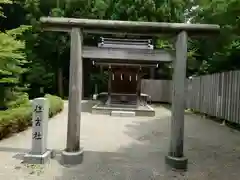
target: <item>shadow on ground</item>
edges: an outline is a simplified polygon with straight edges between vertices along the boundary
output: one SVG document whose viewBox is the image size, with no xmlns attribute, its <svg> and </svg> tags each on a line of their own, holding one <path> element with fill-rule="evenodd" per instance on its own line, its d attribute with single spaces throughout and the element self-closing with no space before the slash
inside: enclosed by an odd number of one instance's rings
<svg viewBox="0 0 240 180">
<path fill-rule="evenodd" d="M 195 115 L 187 114 L 185 118 L 185 154 L 189 159 L 189 166 L 187 172 L 174 171 L 165 166 L 164 158 L 168 151 L 169 144 L 170 116 L 170 112 L 166 113 L 169 106 L 163 107 L 159 106 L 155 108 L 161 108 L 163 112 L 157 113 L 157 117 L 147 120 L 138 120 L 125 126 L 125 134 L 133 139 L 132 143 L 125 146 L 121 146 L 116 152 L 107 152 L 85 151 L 84 156 L 84 161 L 82 165 L 69 168 L 63 167 L 62 174 L 55 178 L 58 180 L 69 180 L 74 178 L 78 179 L 117 180 L 170 180 L 184 180 L 188 179 L 193 180 L 239 180 L 240 152 L 240 146 L 239 133 L 230 131 L 229 128 L 220 126 L 212 121 L 207 120 Z"/>
<path fill-rule="evenodd" d="M 125 134 L 133 139 L 134 143 L 129 144 L 125 146 L 121 146 L 116 152 L 108 152 L 86 151 L 84 153 L 84 159 L 83 164 L 78 166 L 72 167 L 64 167 L 62 171 L 62 175 L 57 177 L 56 176 L 56 180 L 69 180 L 74 178 L 83 180 L 88 179 L 98 180 L 102 179 L 107 180 L 144 180 L 175 179 L 184 178 L 184 172 L 175 172 L 171 170 L 167 167 L 165 165 L 164 159 L 167 152 L 169 139 L 168 136 L 169 116 L 165 115 L 157 118 L 153 118 L 148 121 L 143 120 L 142 122 L 136 121 L 131 124 L 128 124 L 125 128 Z M 161 122 L 159 125 L 159 121 Z"/>
<path fill-rule="evenodd" d="M 20 160 L 23 160 L 25 154 L 31 151 L 30 150 L 30 149 L 19 148 L 9 147 L 0 147 L 0 152 L 6 152 L 15 153 L 17 154 L 13 155 L 13 158 Z"/>
<path fill-rule="evenodd" d="M 92 107 L 98 103 L 97 101 L 91 100 L 84 100 L 84 102 L 83 100 L 81 104 L 82 112 L 84 112 L 91 113 L 92 111 Z"/>
<path fill-rule="evenodd" d="M 106 152 L 84 151 L 84 164 L 82 165 L 71 167 L 64 167 L 62 170 L 62 175 L 54 177 L 57 180 L 64 180 L 77 179 L 86 180 L 90 179 L 97 180 L 128 180 L 152 180 L 160 177 L 161 176 L 154 167 L 157 167 L 160 163 L 164 168 L 164 164 L 157 162 L 156 157 L 155 159 L 156 154 L 148 154 L 148 156 L 134 157 L 130 156 L 125 153 L 111 152 Z M 151 165 L 147 164 L 151 161 Z"/>
</svg>

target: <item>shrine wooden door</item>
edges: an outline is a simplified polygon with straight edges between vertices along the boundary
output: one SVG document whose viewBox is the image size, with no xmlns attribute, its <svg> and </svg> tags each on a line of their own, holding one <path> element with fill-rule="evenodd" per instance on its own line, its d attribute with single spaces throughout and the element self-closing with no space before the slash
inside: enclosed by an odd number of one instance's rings
<svg viewBox="0 0 240 180">
<path fill-rule="evenodd" d="M 136 94 L 137 92 L 138 76 L 138 69 L 131 68 L 120 68 L 116 69 L 113 69 L 113 72 L 111 86 L 111 91 L 112 93 L 127 94 Z"/>
</svg>

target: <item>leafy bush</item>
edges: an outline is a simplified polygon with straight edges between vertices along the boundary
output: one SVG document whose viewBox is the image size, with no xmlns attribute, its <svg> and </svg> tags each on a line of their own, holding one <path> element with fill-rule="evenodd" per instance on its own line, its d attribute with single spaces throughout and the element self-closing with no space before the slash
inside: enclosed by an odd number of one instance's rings
<svg viewBox="0 0 240 180">
<path fill-rule="evenodd" d="M 46 96 L 45 94 L 45 98 L 48 98 L 50 104 L 49 117 L 51 117 L 55 115 L 63 110 L 64 105 L 63 101 L 60 97 L 47 94 Z"/>
<path fill-rule="evenodd" d="M 16 96 L 15 94 L 16 97 L 12 99 L 13 100 L 7 102 L 6 104 L 8 109 L 14 109 L 20 107 L 24 105 L 30 105 L 29 97 L 27 93 L 16 93 L 15 91 Z"/>
<path fill-rule="evenodd" d="M 32 124 L 32 107 L 30 101 L 27 103 L 26 102 L 16 108 L 3 111 L 0 111 L 0 139 L 1 139 L 10 135 L 14 133 L 22 131 Z M 49 115 L 51 117 L 55 115 L 60 112 L 63 108 L 63 103 L 62 99 L 56 96 L 50 95 L 49 94 L 44 97 L 48 98 L 50 104 Z"/>
</svg>

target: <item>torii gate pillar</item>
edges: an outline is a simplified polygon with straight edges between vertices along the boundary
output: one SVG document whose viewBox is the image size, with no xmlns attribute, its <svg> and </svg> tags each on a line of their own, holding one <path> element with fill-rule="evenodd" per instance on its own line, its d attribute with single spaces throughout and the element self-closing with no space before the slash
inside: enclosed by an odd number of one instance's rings
<svg viewBox="0 0 240 180">
<path fill-rule="evenodd" d="M 82 89 L 82 43 L 83 39 L 81 29 L 79 28 L 72 28 L 71 33 L 71 40 L 70 63 L 70 71 L 69 94 L 69 98 L 68 115 L 67 138 L 67 145 L 66 149 L 62 152 L 62 160 L 64 164 L 79 164 L 82 162 L 83 158 L 83 151 L 80 147 L 80 133 L 81 115 L 81 111 Z"/>
<path fill-rule="evenodd" d="M 187 169 L 187 167 L 188 161 L 186 157 L 185 158 L 183 153 L 184 139 L 184 121 L 185 99 L 185 81 L 186 75 L 187 53 L 187 48 L 188 36 L 186 31 L 183 31 L 178 34 L 176 44 L 176 58 L 174 62 L 173 61 L 174 69 L 173 76 L 172 99 L 172 105 L 171 128 L 171 132 L 170 147 L 169 152 L 167 157 L 166 155 L 166 163 L 172 167 L 176 169 Z"/>
</svg>

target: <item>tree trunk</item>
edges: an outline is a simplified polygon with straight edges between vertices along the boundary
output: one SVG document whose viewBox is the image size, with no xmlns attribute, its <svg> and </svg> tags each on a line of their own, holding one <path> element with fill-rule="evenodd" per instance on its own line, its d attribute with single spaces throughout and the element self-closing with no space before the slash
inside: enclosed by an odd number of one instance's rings
<svg viewBox="0 0 240 180">
<path fill-rule="evenodd" d="M 6 109 L 5 102 L 5 89 L 1 84 L 0 87 L 0 110 L 5 110 Z"/>
<path fill-rule="evenodd" d="M 58 70 L 58 78 L 57 76 L 58 80 L 58 92 L 59 96 L 63 98 L 64 94 L 63 78 L 63 72 L 61 67 L 59 67 Z"/>
</svg>

